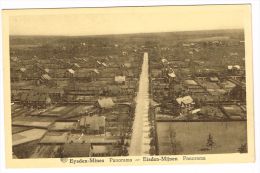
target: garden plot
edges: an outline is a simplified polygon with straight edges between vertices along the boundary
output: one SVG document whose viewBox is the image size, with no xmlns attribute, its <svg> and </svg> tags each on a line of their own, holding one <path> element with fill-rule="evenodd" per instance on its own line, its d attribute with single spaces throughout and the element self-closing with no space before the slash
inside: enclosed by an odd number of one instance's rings
<svg viewBox="0 0 260 173">
<path fill-rule="evenodd" d="M 12 137 L 12 143 L 13 141 L 12 145 L 14 146 L 25 143 L 30 142 L 32 141 L 41 139 L 47 131 L 48 130 L 40 129 L 33 129 L 25 131 L 18 133 L 14 134 Z"/>
</svg>

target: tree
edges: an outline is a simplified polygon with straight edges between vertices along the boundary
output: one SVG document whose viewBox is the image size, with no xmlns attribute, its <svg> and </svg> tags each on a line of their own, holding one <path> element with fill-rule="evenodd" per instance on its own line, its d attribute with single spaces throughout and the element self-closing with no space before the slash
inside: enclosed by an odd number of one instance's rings
<svg viewBox="0 0 260 173">
<path fill-rule="evenodd" d="M 169 129 L 170 134 L 169 135 L 171 147 L 172 151 L 171 150 L 172 154 L 173 154 L 175 155 L 180 153 L 182 150 L 182 148 L 179 141 L 177 141 L 176 137 L 176 133 L 172 128 L 171 126 Z"/>
<path fill-rule="evenodd" d="M 215 144 L 214 139 L 213 141 L 213 137 L 209 132 L 209 136 L 208 137 L 206 146 L 209 147 L 210 147 L 211 151 L 212 149 Z"/>
</svg>

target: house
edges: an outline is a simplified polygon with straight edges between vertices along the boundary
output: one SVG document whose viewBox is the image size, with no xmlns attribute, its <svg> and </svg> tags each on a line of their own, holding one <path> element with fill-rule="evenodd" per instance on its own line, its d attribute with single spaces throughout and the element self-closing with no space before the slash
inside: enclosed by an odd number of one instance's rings
<svg viewBox="0 0 260 173">
<path fill-rule="evenodd" d="M 65 144 L 64 144 L 62 152 L 63 157 L 88 157 L 92 156 L 92 153 L 91 144 L 87 143 L 67 143 Z"/>
<path fill-rule="evenodd" d="M 99 71 L 97 69 L 93 69 L 93 73 L 94 72 L 97 74 L 99 74 Z"/>
<path fill-rule="evenodd" d="M 18 61 L 18 57 L 14 56 L 11 56 L 10 59 L 15 62 Z"/>
<path fill-rule="evenodd" d="M 227 72 L 228 70 L 228 74 L 229 73 L 232 75 L 239 75 L 244 73 L 242 72 L 241 69 L 240 65 L 228 65 Z"/>
<path fill-rule="evenodd" d="M 234 65 L 233 68 L 237 69 L 235 70 L 240 70 L 240 66 L 239 65 Z"/>
<path fill-rule="evenodd" d="M 230 52 L 230 54 L 228 55 L 232 56 L 236 56 L 240 55 L 236 52 Z"/>
<path fill-rule="evenodd" d="M 195 109 L 190 112 L 193 114 L 195 114 L 201 111 L 201 109 Z"/>
<path fill-rule="evenodd" d="M 124 56 L 128 54 L 126 51 L 122 51 L 122 55 Z"/>
<path fill-rule="evenodd" d="M 115 80 L 114 78 L 115 82 L 115 83 L 120 84 L 125 84 L 126 80 L 126 77 L 124 76 L 115 76 Z"/>
<path fill-rule="evenodd" d="M 129 68 L 132 66 L 130 62 L 125 62 L 123 65 L 124 67 Z"/>
<path fill-rule="evenodd" d="M 172 73 L 168 73 L 168 76 L 171 78 L 175 78 L 176 76 L 174 72 L 170 72 Z"/>
<path fill-rule="evenodd" d="M 51 82 L 52 78 L 47 74 L 43 74 L 40 78 L 39 82 L 40 80 L 40 83 L 49 84 Z"/>
<path fill-rule="evenodd" d="M 102 65 L 102 62 L 98 60 L 96 61 L 98 65 Z"/>
<path fill-rule="evenodd" d="M 188 43 L 183 43 L 182 46 L 185 47 L 189 47 L 192 46 Z"/>
<path fill-rule="evenodd" d="M 23 67 L 19 69 L 20 71 L 21 72 L 25 72 L 26 70 L 27 69 Z"/>
<path fill-rule="evenodd" d="M 67 69 L 65 73 L 65 77 L 68 77 L 69 78 L 74 76 L 75 72 L 73 69 Z"/>
<path fill-rule="evenodd" d="M 73 68 L 78 69 L 80 68 L 80 65 L 78 63 L 74 63 L 73 66 Z"/>
<path fill-rule="evenodd" d="M 186 111 L 186 113 L 191 110 L 193 109 L 195 103 L 194 102 L 191 96 L 183 96 L 185 97 L 180 97 L 176 99 L 177 102 L 179 106 L 180 110 L 180 112 L 185 113 Z"/>
<path fill-rule="evenodd" d="M 163 65 L 168 65 L 169 63 L 167 59 L 163 58 L 161 61 Z"/>
<path fill-rule="evenodd" d="M 228 65 L 227 69 L 228 67 L 228 70 L 232 70 L 233 68 L 233 66 L 232 65 Z"/>
<path fill-rule="evenodd" d="M 184 83 L 185 85 L 189 86 L 190 85 L 194 85 L 192 86 L 198 85 L 196 81 L 188 79 L 189 80 L 185 80 Z"/>
<path fill-rule="evenodd" d="M 189 51 L 189 54 L 192 55 L 193 55 L 193 51 Z"/>
<path fill-rule="evenodd" d="M 45 67 L 44 71 L 46 74 L 50 73 L 50 69 L 46 68 Z"/>
<path fill-rule="evenodd" d="M 112 99 L 113 98 L 108 97 L 110 98 L 104 98 L 98 99 L 97 103 L 98 101 L 98 106 L 102 109 L 107 109 L 111 108 L 115 105 Z"/>
<path fill-rule="evenodd" d="M 169 83 L 172 84 L 176 79 L 176 75 L 174 71 L 172 69 L 172 72 L 170 72 L 167 74 L 167 78 L 166 78 Z"/>
<path fill-rule="evenodd" d="M 108 65 L 106 63 L 102 62 L 102 64 L 104 67 L 108 67 Z"/>
<path fill-rule="evenodd" d="M 211 77 L 208 79 L 212 82 L 219 82 L 219 81 L 218 77 Z"/>
</svg>

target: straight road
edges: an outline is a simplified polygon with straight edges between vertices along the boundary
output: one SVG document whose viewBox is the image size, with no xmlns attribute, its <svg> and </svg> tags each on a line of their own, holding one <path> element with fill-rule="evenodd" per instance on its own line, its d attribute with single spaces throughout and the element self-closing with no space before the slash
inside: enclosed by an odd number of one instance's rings
<svg viewBox="0 0 260 173">
<path fill-rule="evenodd" d="M 135 116 L 133 124 L 133 131 L 131 139 L 131 141 L 129 149 L 129 155 L 132 156 L 136 156 L 145 155 L 149 154 L 149 148 L 150 150 L 149 141 L 148 143 L 146 142 L 150 140 L 149 139 L 149 125 L 147 129 L 147 124 L 149 124 L 148 120 L 149 100 L 149 85 L 148 64 L 148 54 L 149 53 L 145 52 L 143 58 L 142 70 L 141 73 L 139 81 L 139 89 L 137 94 L 136 101 Z"/>
</svg>

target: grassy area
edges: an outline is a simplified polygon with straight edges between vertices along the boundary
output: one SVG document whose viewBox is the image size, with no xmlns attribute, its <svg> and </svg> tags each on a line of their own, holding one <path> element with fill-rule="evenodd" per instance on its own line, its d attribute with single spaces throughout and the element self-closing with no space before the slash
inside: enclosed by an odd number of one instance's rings
<svg viewBox="0 0 260 173">
<path fill-rule="evenodd" d="M 159 154 L 165 155 L 172 154 L 172 148 L 171 139 L 170 135 L 172 130 L 176 136 L 174 141 L 179 143 L 179 148 L 176 154 L 206 154 L 229 153 L 236 153 L 238 148 L 247 141 L 247 137 L 246 122 L 186 122 L 158 122 L 157 125 L 157 130 L 159 146 Z M 206 150 L 202 151 L 206 146 L 209 133 L 211 134 L 216 145 L 210 150 Z"/>
</svg>

